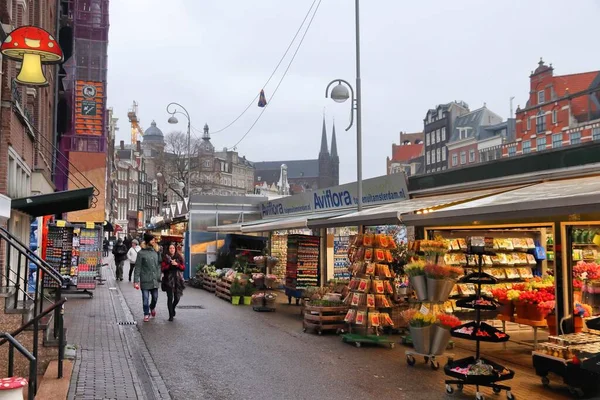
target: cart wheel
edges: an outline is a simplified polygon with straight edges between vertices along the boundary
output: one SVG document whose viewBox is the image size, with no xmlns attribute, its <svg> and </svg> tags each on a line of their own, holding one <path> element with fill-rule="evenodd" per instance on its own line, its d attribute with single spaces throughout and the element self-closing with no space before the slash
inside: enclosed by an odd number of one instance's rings
<svg viewBox="0 0 600 400">
<path fill-rule="evenodd" d="M 395 343 L 390 343 L 389 345 L 391 349 L 394 349 L 395 347 Z"/>
<path fill-rule="evenodd" d="M 501 391 L 501 389 L 497 387 L 492 387 L 492 390 L 494 394 L 499 394 Z M 507 395 L 508 397 L 508 393 L 507 391 Z"/>
<path fill-rule="evenodd" d="M 439 362 L 437 361 L 432 360 L 430 364 L 431 369 L 434 370 L 438 370 L 440 365 L 439 366 Z"/>
<path fill-rule="evenodd" d="M 322 331 L 320 330 L 317 331 L 318 335 L 322 335 Z"/>
<path fill-rule="evenodd" d="M 361 346 L 361 343 L 359 342 L 355 342 L 355 346 L 358 348 L 362 347 Z"/>
<path fill-rule="evenodd" d="M 512 391 L 508 391 L 506 392 L 507 398 L 507 400 L 515 400 L 515 396 L 510 392 Z"/>
<path fill-rule="evenodd" d="M 581 388 L 569 387 L 569 392 L 575 396 L 579 398 L 583 397 L 584 395 L 584 393 L 582 389 Z"/>
<path fill-rule="evenodd" d="M 416 362 L 415 358 L 411 355 L 407 355 L 406 357 L 406 361 L 409 366 L 414 366 Z"/>
<path fill-rule="evenodd" d="M 461 383 L 460 383 L 458 384 L 457 385 L 457 390 L 462 391 L 464 387 L 465 386 Z"/>
<path fill-rule="evenodd" d="M 451 385 L 447 384 L 446 385 L 446 393 L 449 394 L 453 394 L 454 390 Z"/>
<path fill-rule="evenodd" d="M 307 329 L 308 328 L 303 328 L 303 332 L 306 333 Z"/>
<path fill-rule="evenodd" d="M 485 398 L 481 393 L 477 392 L 476 395 L 476 400 L 485 400 Z"/>
<path fill-rule="evenodd" d="M 548 387 L 550 384 L 550 380 L 547 376 L 543 376 L 542 378 L 541 376 L 541 382 L 543 386 Z"/>
</svg>

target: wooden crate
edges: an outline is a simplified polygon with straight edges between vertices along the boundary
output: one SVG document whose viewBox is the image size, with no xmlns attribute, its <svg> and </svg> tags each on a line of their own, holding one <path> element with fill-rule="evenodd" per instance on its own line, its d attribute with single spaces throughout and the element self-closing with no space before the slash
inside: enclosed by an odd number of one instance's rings
<svg viewBox="0 0 600 400">
<path fill-rule="evenodd" d="M 215 285 L 215 295 L 218 297 L 228 301 L 231 302 L 231 292 L 230 294 L 231 283 L 224 280 L 218 280 Z"/>
<path fill-rule="evenodd" d="M 313 306 L 307 302 L 303 308 L 304 313 L 303 326 L 303 331 L 305 332 L 309 329 L 313 330 L 320 334 L 324 331 L 328 331 L 332 330 L 339 331 L 346 329 L 347 325 L 344 320 L 346 314 L 349 308 L 348 306 L 334 307 L 327 307 Z"/>
<path fill-rule="evenodd" d="M 215 292 L 216 288 L 217 278 L 209 276 L 210 275 L 204 275 L 203 280 L 203 289 L 204 289 L 210 292 Z"/>
</svg>

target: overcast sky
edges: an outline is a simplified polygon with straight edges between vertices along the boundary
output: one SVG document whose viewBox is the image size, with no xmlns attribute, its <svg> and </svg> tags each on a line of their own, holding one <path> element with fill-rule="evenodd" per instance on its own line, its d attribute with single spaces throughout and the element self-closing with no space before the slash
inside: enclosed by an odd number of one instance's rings
<svg viewBox="0 0 600 400">
<path fill-rule="evenodd" d="M 509 97 L 515 96 L 514 107 L 525 104 L 529 89 L 529 75 L 541 57 L 554 66 L 556 74 L 566 74 L 600 69 L 600 54 L 597 50 L 597 24 L 600 7 L 600 0 L 581 0 L 571 3 L 561 0 L 492 0 L 426 1 L 370 0 L 361 3 L 361 25 L 363 108 L 363 177 L 368 178 L 385 174 L 385 161 L 401 131 L 421 131 L 426 111 L 438 104 L 460 99 L 466 101 L 473 110 L 485 104 L 504 119 L 509 116 Z M 312 2 L 308 0 L 112 0 L 110 4 L 110 28 L 108 90 L 108 104 L 119 118 L 119 139 L 131 140 L 127 112 L 134 100 L 138 101 L 142 127 L 147 128 L 154 119 L 165 134 L 174 129 L 185 130 L 185 124 L 168 125 L 165 107 L 171 100 L 183 104 L 191 115 L 193 126 L 201 130 L 206 121 L 213 132 L 227 125 L 243 111 L 270 75 L 301 23 Z M 337 129 L 341 182 L 356 181 L 356 129 L 345 132 L 349 117 L 349 103 L 337 104 L 324 97 L 325 86 L 333 79 L 340 78 L 355 83 L 354 2 L 349 0 L 323 0 L 296 58 L 275 97 L 253 130 L 238 146 L 239 153 L 254 161 L 316 158 L 319 152 L 323 110 L 325 106 L 329 141 L 334 117 Z M 253 105 L 237 123 L 211 139 L 216 148 L 232 147 L 249 128 L 262 109 Z M 264 92 L 270 97 L 291 57 L 291 52 Z"/>
</svg>

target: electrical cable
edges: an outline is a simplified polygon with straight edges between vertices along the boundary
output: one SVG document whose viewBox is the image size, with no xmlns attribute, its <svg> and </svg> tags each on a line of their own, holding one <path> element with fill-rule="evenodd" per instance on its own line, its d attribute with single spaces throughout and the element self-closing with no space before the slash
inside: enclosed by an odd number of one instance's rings
<svg viewBox="0 0 600 400">
<path fill-rule="evenodd" d="M 273 98 L 288 72 L 303 42 L 317 12 L 322 0 L 319 1 L 306 28 L 294 53 L 287 67 L 277 85 L 267 103 L 260 113 L 256 119 L 247 131 L 239 140 L 235 145 L 229 148 L 237 149 L 236 148 L 252 130 L 268 107 L 271 103 Z"/>
<path fill-rule="evenodd" d="M 273 77 L 281 64 L 287 55 L 303 27 L 315 4 L 318 0 L 313 0 L 313 1 L 300 26 L 296 32 L 293 38 L 289 44 L 283 55 L 280 59 L 275 68 L 267 80 L 260 89 L 264 89 Z M 218 130 L 211 132 L 211 134 L 215 134 L 223 131 L 227 129 L 240 119 L 250 108 L 257 100 L 260 95 L 260 91 L 242 112 L 241 114 L 236 117 L 233 121 L 224 127 Z M 319 5 L 321 1 L 319 0 Z"/>
</svg>

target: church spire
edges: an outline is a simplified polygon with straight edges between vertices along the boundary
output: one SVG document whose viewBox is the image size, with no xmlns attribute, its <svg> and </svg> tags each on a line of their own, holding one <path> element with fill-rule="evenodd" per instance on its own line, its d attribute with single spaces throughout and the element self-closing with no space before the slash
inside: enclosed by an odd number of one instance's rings
<svg viewBox="0 0 600 400">
<path fill-rule="evenodd" d="M 335 119 L 333 122 L 332 138 L 331 149 L 331 157 L 334 159 L 338 157 L 337 148 L 337 144 L 335 128 Z"/>
<path fill-rule="evenodd" d="M 321 142 L 320 155 L 324 155 L 328 156 L 329 154 L 327 139 L 326 127 L 325 116 L 323 116 L 322 135 Z"/>
</svg>

